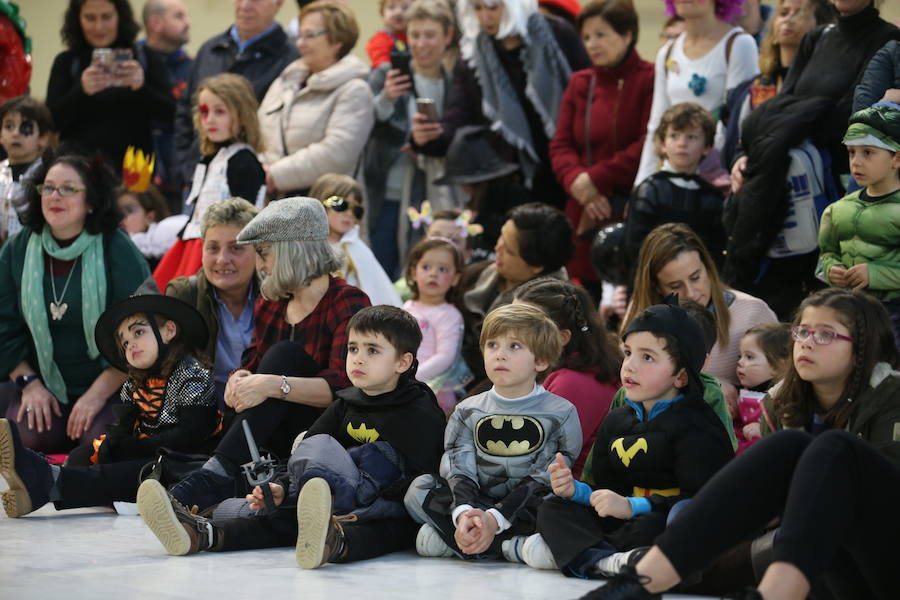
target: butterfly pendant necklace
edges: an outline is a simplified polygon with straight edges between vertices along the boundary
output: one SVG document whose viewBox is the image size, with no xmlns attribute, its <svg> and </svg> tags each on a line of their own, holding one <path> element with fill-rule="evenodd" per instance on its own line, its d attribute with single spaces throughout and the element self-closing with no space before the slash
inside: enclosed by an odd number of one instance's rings
<svg viewBox="0 0 900 600">
<path fill-rule="evenodd" d="M 63 302 L 67 290 L 79 258 L 79 255 L 70 270 L 62 291 L 61 295 L 57 297 L 55 282 L 53 258 L 50 256 L 51 266 L 51 287 L 53 298 L 49 305 L 49 310 L 53 320 L 58 321 L 62 319 L 68 308 L 68 304 Z"/>
</svg>

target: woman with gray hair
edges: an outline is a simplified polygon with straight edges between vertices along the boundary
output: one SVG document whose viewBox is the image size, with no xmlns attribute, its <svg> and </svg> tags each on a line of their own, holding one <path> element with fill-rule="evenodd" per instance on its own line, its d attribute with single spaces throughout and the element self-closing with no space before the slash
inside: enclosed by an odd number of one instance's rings
<svg viewBox="0 0 900 600">
<path fill-rule="evenodd" d="M 532 197 L 561 208 L 567 198 L 552 170 L 548 153 L 548 142 L 554 135 L 561 101 L 572 72 L 589 67 L 590 63 L 577 34 L 570 25 L 557 17 L 540 15 L 537 0 L 458 0 L 457 9 L 461 38 L 461 58 L 458 62 L 441 121 L 434 122 L 419 114 L 413 116 L 412 146 L 415 151 L 432 156 L 444 156 L 458 128 L 467 125 L 486 125 L 497 134 L 497 149 L 503 159 L 519 165 L 525 184 L 532 192 Z"/>
<path fill-rule="evenodd" d="M 262 297 L 256 303 L 253 341 L 246 354 L 243 367 L 231 375 L 225 388 L 225 403 L 238 414 L 208 462 L 172 488 L 171 495 L 180 503 L 203 512 L 234 494 L 241 465 L 251 459 L 240 421 L 247 421 L 258 445 L 264 445 L 280 456 L 287 456 L 294 438 L 308 427 L 331 402 L 335 391 L 351 386 L 345 371 L 347 344 L 347 326 L 352 315 L 370 304 L 367 295 L 331 274 L 340 264 L 328 241 L 328 223 L 324 206 L 317 200 L 305 197 L 293 197 L 273 202 L 259 213 L 238 235 L 237 244 L 254 244 Z"/>
<path fill-rule="evenodd" d="M 251 342 L 255 321 L 253 313 L 259 287 L 255 272 L 255 254 L 251 246 L 237 243 L 237 235 L 260 212 L 252 204 L 241 198 L 230 198 L 209 207 L 201 222 L 202 248 L 201 268 L 196 274 L 171 280 L 166 288 L 166 294 L 177 298 L 195 307 L 203 317 L 210 332 L 205 354 L 215 364 L 215 386 L 219 409 L 225 411 L 224 392 L 229 375 L 242 366 L 242 355 Z"/>
</svg>

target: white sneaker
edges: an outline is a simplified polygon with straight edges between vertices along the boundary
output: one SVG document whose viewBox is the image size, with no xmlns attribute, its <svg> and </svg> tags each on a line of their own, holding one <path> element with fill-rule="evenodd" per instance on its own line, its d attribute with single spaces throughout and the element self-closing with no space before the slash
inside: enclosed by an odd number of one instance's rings
<svg viewBox="0 0 900 600">
<path fill-rule="evenodd" d="M 648 547 L 639 547 L 631 550 L 614 553 L 598 561 L 593 569 L 595 573 L 603 577 L 612 577 L 621 573 L 624 567 L 637 565 L 637 563 L 649 549 Z"/>
<path fill-rule="evenodd" d="M 418 531 L 416 539 L 416 550 L 419 555 L 425 557 L 451 557 L 455 554 L 448 545 L 443 541 L 435 528 L 429 524 L 423 524 Z"/>
<path fill-rule="evenodd" d="M 525 563 L 535 569 L 550 570 L 559 570 L 550 549 L 540 534 L 534 534 L 527 537 L 521 549 L 521 553 Z"/>
<path fill-rule="evenodd" d="M 528 536 L 514 536 L 509 539 L 502 542 L 501 547 L 502 554 L 505 559 L 510 562 L 524 564 L 525 560 L 522 553 L 522 548 Z"/>
</svg>

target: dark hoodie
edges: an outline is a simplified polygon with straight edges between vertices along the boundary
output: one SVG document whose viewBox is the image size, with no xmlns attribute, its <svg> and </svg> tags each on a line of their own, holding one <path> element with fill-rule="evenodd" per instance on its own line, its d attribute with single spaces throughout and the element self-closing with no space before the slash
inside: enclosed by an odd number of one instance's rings
<svg viewBox="0 0 900 600">
<path fill-rule="evenodd" d="M 399 491 L 401 499 L 410 480 L 423 473 L 436 473 L 443 450 L 443 437 L 446 421 L 431 389 L 420 381 L 402 377 L 395 390 L 376 396 L 369 396 L 358 388 L 352 387 L 337 391 L 335 400 L 313 424 L 306 433 L 306 438 L 319 434 L 326 434 L 331 436 L 347 449 L 374 441 L 388 442 L 403 457 L 406 468 L 406 477 L 398 484 L 392 485 L 391 490 Z"/>
</svg>

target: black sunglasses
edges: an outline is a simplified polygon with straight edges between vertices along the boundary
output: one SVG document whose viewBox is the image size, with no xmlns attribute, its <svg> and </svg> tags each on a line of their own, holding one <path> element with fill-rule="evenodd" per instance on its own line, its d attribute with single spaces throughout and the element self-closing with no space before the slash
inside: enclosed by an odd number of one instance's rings
<svg viewBox="0 0 900 600">
<path fill-rule="evenodd" d="M 324 201 L 323 204 L 335 212 L 340 213 L 348 210 L 352 210 L 352 213 L 357 220 L 362 220 L 364 213 L 364 208 L 359 204 L 338 196 L 331 196 Z"/>
</svg>

